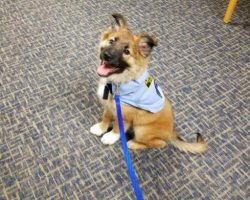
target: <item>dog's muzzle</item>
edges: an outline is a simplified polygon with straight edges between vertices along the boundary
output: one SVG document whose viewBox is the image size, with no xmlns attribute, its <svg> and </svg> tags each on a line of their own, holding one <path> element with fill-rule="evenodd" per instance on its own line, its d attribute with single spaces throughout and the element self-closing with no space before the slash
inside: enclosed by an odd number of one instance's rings
<svg viewBox="0 0 250 200">
<path fill-rule="evenodd" d="M 118 67 L 119 65 L 119 60 L 121 56 L 122 56 L 120 52 L 117 52 L 119 51 L 113 48 L 109 47 L 108 48 L 104 48 L 101 52 L 100 57 L 100 59 L 107 62 L 111 65 L 114 65 L 114 67 Z"/>
<path fill-rule="evenodd" d="M 123 56 L 122 51 L 113 47 L 107 47 L 102 49 L 100 54 L 101 64 L 98 68 L 97 70 L 97 74 L 102 77 L 107 77 L 115 73 L 122 73 L 125 69 L 129 67 L 129 65 L 123 60 Z"/>
</svg>

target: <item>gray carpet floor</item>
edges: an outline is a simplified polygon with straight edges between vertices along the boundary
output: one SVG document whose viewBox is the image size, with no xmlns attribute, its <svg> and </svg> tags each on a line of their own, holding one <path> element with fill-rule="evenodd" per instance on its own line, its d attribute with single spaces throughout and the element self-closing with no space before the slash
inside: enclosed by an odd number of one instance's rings
<svg viewBox="0 0 250 200">
<path fill-rule="evenodd" d="M 99 63 L 97 49 L 100 34 L 110 23 L 110 14 L 114 12 L 120 13 L 127 17 L 131 29 L 135 32 L 145 31 L 156 36 L 159 40 L 159 45 L 152 54 L 149 65 L 150 71 L 173 103 L 176 120 L 176 127 L 180 136 L 187 140 L 194 140 L 198 131 L 208 139 L 209 145 L 207 152 L 201 155 L 183 153 L 171 146 L 161 149 L 137 151 L 131 153 L 135 168 L 145 199 L 150 200 L 197 199 L 216 200 L 244 200 L 250 197 L 250 149 L 249 145 L 250 115 L 250 0 L 239 1 L 230 24 L 226 25 L 222 20 L 228 2 L 221 0 L 195 0 L 187 1 L 179 0 L 109 1 L 93 0 L 89 1 L 79 0 L 1 0 L 0 5 L 0 199 L 45 199 L 120 200 L 135 199 L 128 175 L 120 143 L 110 146 L 103 145 L 98 137 L 89 134 L 90 127 L 100 120 L 102 109 L 96 95 L 97 77 L 95 71 Z"/>
</svg>

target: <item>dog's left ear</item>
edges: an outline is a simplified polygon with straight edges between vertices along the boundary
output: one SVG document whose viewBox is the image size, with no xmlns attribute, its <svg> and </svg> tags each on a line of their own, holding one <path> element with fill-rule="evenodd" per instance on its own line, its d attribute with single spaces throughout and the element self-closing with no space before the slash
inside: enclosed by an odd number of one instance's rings
<svg viewBox="0 0 250 200">
<path fill-rule="evenodd" d="M 117 31 L 122 28 L 127 28 L 128 26 L 126 19 L 120 14 L 116 13 L 113 13 L 112 16 L 114 19 L 113 23 L 112 24 L 112 28 Z"/>
<path fill-rule="evenodd" d="M 158 41 L 154 36 L 150 36 L 150 35 L 146 33 L 142 33 L 137 36 L 137 41 L 138 49 L 141 55 L 145 57 L 148 57 L 152 51 L 154 46 L 157 46 L 158 42 Z"/>
</svg>

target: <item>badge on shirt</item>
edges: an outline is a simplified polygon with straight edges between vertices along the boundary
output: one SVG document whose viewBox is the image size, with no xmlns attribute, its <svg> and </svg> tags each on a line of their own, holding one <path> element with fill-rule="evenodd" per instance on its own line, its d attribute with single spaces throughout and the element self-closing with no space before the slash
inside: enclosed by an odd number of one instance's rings
<svg viewBox="0 0 250 200">
<path fill-rule="evenodd" d="M 147 78 L 146 80 L 145 78 L 145 85 L 149 88 L 153 80 L 153 77 L 149 75 Z"/>
</svg>

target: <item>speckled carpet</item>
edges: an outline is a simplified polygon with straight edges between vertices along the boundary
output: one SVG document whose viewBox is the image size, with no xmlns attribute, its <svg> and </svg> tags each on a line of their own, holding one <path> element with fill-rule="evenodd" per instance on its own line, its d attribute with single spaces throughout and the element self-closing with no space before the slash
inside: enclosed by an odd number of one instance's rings
<svg viewBox="0 0 250 200">
<path fill-rule="evenodd" d="M 230 24 L 226 25 L 222 20 L 228 2 L 220 0 L 197 0 L 185 1 L 181 0 L 109 1 L 93 0 L 89 1 L 79 0 L 1 0 L 0 5 L 0 200 L 27 199 L 42 199 L 122 200 L 135 199 L 123 157 L 120 142 L 112 146 L 104 146 L 98 138 L 89 133 L 90 126 L 100 120 L 102 109 L 95 93 L 98 78 L 95 72 L 99 62 L 96 52 L 100 34 L 110 22 L 110 13 L 117 12 L 123 14 L 127 18 L 131 28 L 134 32 L 145 31 L 156 36 L 159 40 L 159 45 L 152 54 L 149 66 L 151 72 L 173 103 L 175 113 L 177 130 L 180 136 L 188 140 L 193 140 L 197 131 L 201 132 L 209 141 L 209 150 L 202 155 L 194 155 L 183 153 L 171 146 L 158 150 L 150 150 L 136 151 L 131 153 L 135 168 L 145 199 L 150 200 L 198 199 L 215 200 L 244 200 L 250 197 L 250 149 L 249 145 L 250 117 L 250 1 L 246 0 L 239 1 Z"/>
</svg>

